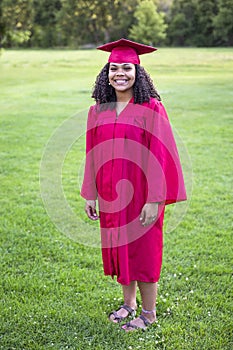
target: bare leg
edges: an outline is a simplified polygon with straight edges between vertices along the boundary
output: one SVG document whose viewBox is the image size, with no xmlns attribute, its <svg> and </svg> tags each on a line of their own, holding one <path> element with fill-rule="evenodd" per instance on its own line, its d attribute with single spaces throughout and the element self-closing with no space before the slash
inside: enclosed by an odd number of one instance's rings
<svg viewBox="0 0 233 350">
<path fill-rule="evenodd" d="M 155 310 L 156 305 L 157 287 L 157 283 L 152 283 L 138 282 L 138 284 L 142 300 L 142 307 L 144 310 L 151 311 Z M 156 311 L 155 311 L 152 313 L 144 313 L 142 310 L 142 315 L 146 317 L 150 322 L 154 322 L 156 318 Z"/>
<path fill-rule="evenodd" d="M 137 282 L 135 281 L 130 281 L 132 282 L 128 285 L 122 285 L 124 299 L 124 303 L 134 309 L 136 309 L 137 306 L 136 301 L 136 296 Z"/>
<path fill-rule="evenodd" d="M 151 323 L 155 322 L 156 318 L 156 313 L 155 309 L 157 292 L 157 283 L 147 283 L 138 281 L 138 284 L 142 300 L 142 308 L 149 312 L 143 312 L 142 310 L 141 315 L 142 315 Z M 132 324 L 140 328 L 144 328 L 145 326 L 143 320 L 138 317 L 130 322 Z M 134 328 L 124 325 L 122 328 L 128 331 L 134 330 Z"/>
<path fill-rule="evenodd" d="M 137 306 L 136 301 L 136 297 L 137 283 L 136 281 L 132 281 L 129 285 L 122 285 L 123 294 L 124 300 L 124 304 L 125 304 L 135 310 L 136 310 Z M 123 317 L 127 317 L 128 315 L 128 311 L 123 308 L 121 308 L 118 312 L 117 310 L 117 315 Z M 114 315 L 111 315 L 110 318 L 111 321 L 115 322 L 114 319 Z"/>
</svg>

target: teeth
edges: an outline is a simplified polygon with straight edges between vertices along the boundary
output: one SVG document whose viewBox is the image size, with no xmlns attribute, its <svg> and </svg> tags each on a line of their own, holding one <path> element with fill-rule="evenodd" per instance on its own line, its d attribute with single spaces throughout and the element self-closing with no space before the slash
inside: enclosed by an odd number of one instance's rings
<svg viewBox="0 0 233 350">
<path fill-rule="evenodd" d="M 126 80 L 115 80 L 115 82 L 120 83 L 124 83 L 128 81 Z"/>
</svg>

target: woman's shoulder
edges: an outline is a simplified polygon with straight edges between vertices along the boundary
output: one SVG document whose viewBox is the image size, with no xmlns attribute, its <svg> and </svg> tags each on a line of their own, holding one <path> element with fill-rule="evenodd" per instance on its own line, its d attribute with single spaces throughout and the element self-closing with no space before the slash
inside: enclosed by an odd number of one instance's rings
<svg viewBox="0 0 233 350">
<path fill-rule="evenodd" d="M 96 118 L 96 117 L 98 113 L 98 106 L 100 106 L 96 103 L 94 104 L 89 107 L 88 116 L 88 117 L 92 119 L 92 118 Z"/>
<path fill-rule="evenodd" d="M 150 100 L 148 102 L 144 102 L 143 105 L 144 106 L 148 108 L 152 109 L 156 111 L 159 111 L 163 106 L 162 102 L 157 99 L 153 97 L 150 97 Z"/>
<path fill-rule="evenodd" d="M 166 119 L 168 119 L 168 116 L 165 108 L 162 102 L 159 100 L 153 97 L 151 97 L 149 101 L 144 103 L 143 102 L 143 106 L 152 110 L 153 110 L 153 114 L 155 117 L 155 115 L 163 117 Z"/>
<path fill-rule="evenodd" d="M 90 106 L 89 109 L 89 113 L 92 113 L 96 111 L 97 105 L 98 104 L 94 104 Z"/>
<path fill-rule="evenodd" d="M 102 104 L 98 102 L 96 102 L 96 103 L 90 106 L 89 109 L 89 113 L 99 114 L 101 112 L 106 110 L 111 109 L 111 103 L 102 103 Z"/>
</svg>

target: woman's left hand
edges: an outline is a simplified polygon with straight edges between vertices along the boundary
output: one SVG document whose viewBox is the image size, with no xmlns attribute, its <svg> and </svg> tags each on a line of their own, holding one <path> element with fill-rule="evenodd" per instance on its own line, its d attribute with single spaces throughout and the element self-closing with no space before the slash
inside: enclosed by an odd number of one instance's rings
<svg viewBox="0 0 233 350">
<path fill-rule="evenodd" d="M 142 225 L 145 226 L 152 224 L 156 219 L 158 214 L 158 204 L 160 203 L 146 203 L 143 207 L 141 212 L 140 219 Z"/>
<path fill-rule="evenodd" d="M 94 221 L 99 219 L 99 218 L 96 211 L 96 201 L 94 200 L 86 200 L 85 209 L 85 211 L 87 215 L 90 218 L 88 219 L 94 220 Z"/>
</svg>

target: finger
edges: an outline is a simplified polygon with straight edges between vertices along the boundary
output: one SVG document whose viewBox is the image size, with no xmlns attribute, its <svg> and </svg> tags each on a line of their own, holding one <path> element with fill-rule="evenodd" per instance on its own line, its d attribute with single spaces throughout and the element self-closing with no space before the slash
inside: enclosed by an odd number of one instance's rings
<svg viewBox="0 0 233 350">
<path fill-rule="evenodd" d="M 145 220 L 143 224 L 145 226 L 151 225 L 151 224 L 155 222 L 156 218 L 156 216 L 153 216 L 149 215 L 151 216 L 146 216 Z"/>
<path fill-rule="evenodd" d="M 98 218 L 99 218 L 97 214 L 96 209 L 90 208 L 92 209 L 91 212 L 92 212 L 91 219 L 94 220 L 98 220 Z"/>
<path fill-rule="evenodd" d="M 85 209 L 86 215 L 87 213 L 88 218 L 91 218 L 91 213 L 92 215 L 91 211 L 91 207 L 90 206 L 86 206 Z"/>
<path fill-rule="evenodd" d="M 148 207 L 146 203 L 142 209 L 140 219 L 142 225 L 145 226 L 149 224 L 149 216 Z"/>
<path fill-rule="evenodd" d="M 98 216 L 96 212 L 95 208 L 91 207 L 92 206 L 87 206 L 86 209 L 87 216 L 92 220 L 98 220 Z"/>
<path fill-rule="evenodd" d="M 148 218 L 146 214 L 145 214 L 143 219 L 141 223 L 142 223 L 143 226 L 147 226 L 148 225 L 151 223 L 149 218 Z"/>
<path fill-rule="evenodd" d="M 142 225 L 144 225 L 145 217 L 145 211 L 143 208 L 140 215 L 140 219 L 139 220 L 141 221 Z"/>
<path fill-rule="evenodd" d="M 142 226 L 148 226 L 150 224 L 150 220 L 147 216 L 142 224 L 144 225 Z"/>
</svg>

